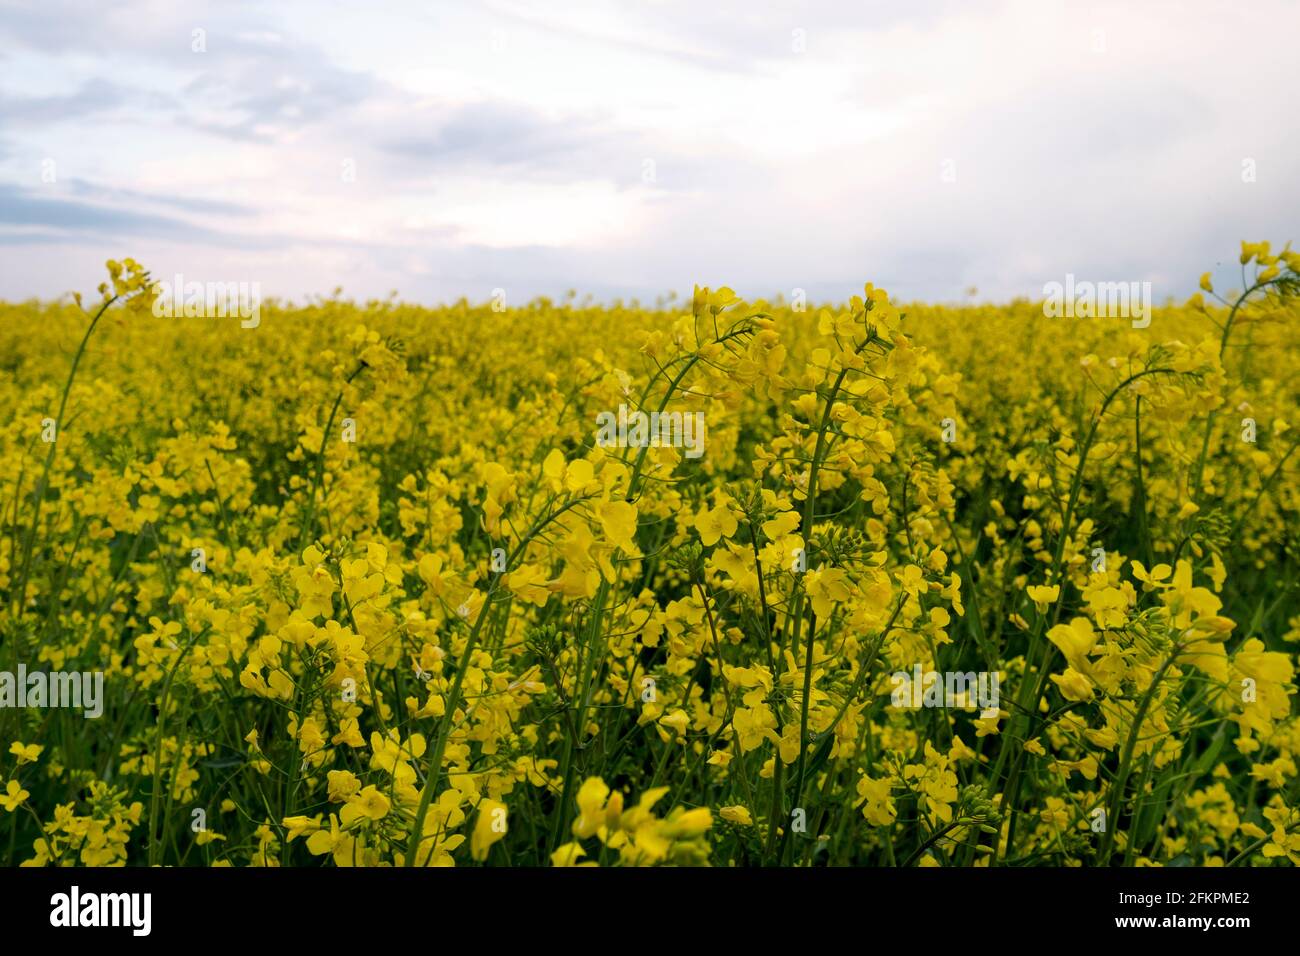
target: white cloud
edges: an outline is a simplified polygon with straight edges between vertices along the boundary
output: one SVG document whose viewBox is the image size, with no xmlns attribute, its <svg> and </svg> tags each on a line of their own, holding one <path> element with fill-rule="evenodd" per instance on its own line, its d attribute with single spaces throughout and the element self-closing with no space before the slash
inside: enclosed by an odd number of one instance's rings
<svg viewBox="0 0 1300 956">
<path fill-rule="evenodd" d="M 575 287 L 605 295 L 642 295 L 724 282 L 753 297 L 802 286 L 815 295 L 845 297 L 870 278 L 904 297 L 954 298 L 972 284 L 992 298 L 1034 293 L 1061 273 L 1155 280 L 1157 293 L 1182 295 L 1242 237 L 1285 241 L 1297 201 L 1297 133 L 1285 105 L 1300 72 L 1290 47 L 1300 16 L 1294 4 L 1004 2 L 996 5 L 797 2 L 776 7 L 737 2 L 519 3 L 228 4 L 135 2 L 83 29 L 92 5 L 52 0 L 5 19 L 0 35 L 0 233 L 8 260 L 0 296 L 50 295 L 95 281 L 103 258 L 133 254 L 162 273 L 256 269 L 268 292 L 298 295 L 343 283 L 358 296 L 400 291 L 411 298 L 483 297 L 500 285 L 517 297 Z M 166 242 L 166 217 L 141 215 L 140 194 L 192 227 Z M 57 221 L 41 224 L 41 199 L 62 199 Z M 94 199 L 68 193 L 69 178 L 98 187 Z M 56 159 L 61 183 L 41 180 L 44 159 Z M 194 28 L 206 30 L 206 53 L 191 52 Z M 1259 180 L 1242 183 L 1241 162 L 1254 160 Z"/>
</svg>

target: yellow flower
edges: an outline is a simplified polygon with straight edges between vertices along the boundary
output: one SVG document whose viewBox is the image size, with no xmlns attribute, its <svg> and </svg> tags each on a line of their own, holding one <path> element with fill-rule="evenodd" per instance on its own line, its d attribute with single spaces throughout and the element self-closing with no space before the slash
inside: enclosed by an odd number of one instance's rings
<svg viewBox="0 0 1300 956">
<path fill-rule="evenodd" d="M 744 826 L 752 825 L 752 818 L 748 809 L 741 805 L 722 806 L 719 810 L 720 816 L 725 820 L 729 822 Z"/>
<path fill-rule="evenodd" d="M 700 835 L 712 827 L 712 814 L 710 809 L 706 807 L 700 807 L 688 810 L 674 810 L 664 822 L 664 833 L 671 838 L 680 839 L 689 839 Z"/>
<path fill-rule="evenodd" d="M 344 828 L 348 828 L 361 819 L 378 821 L 388 814 L 391 804 L 387 797 L 373 785 L 366 787 L 348 799 L 340 813 L 340 820 Z"/>
<path fill-rule="evenodd" d="M 320 817 L 299 816 L 285 817 L 281 824 L 287 829 L 286 842 L 291 841 L 299 836 L 314 834 L 320 830 Z"/>
<path fill-rule="evenodd" d="M 1030 586 L 1026 589 L 1029 597 L 1034 603 L 1040 614 L 1045 612 L 1049 606 L 1058 599 L 1060 589 L 1058 584 L 1050 586 Z"/>
<path fill-rule="evenodd" d="M 1078 702 L 1090 700 L 1094 694 L 1092 683 L 1087 677 L 1070 667 L 1062 675 L 1050 674 L 1050 679 L 1057 685 L 1063 697 L 1068 700 Z"/>
<path fill-rule="evenodd" d="M 609 787 L 598 777 L 591 777 L 584 781 L 575 798 L 579 809 L 579 815 L 572 825 L 572 834 L 580 839 L 594 835 L 605 826 L 605 805 L 610 793 Z"/>
<path fill-rule="evenodd" d="M 820 618 L 826 618 L 831 612 L 835 604 L 848 600 L 851 593 L 847 576 L 843 570 L 838 568 L 810 570 L 806 575 L 806 588 L 812 603 L 815 614 Z"/>
<path fill-rule="evenodd" d="M 949 585 L 941 590 L 942 595 L 948 599 L 959 616 L 964 616 L 964 606 L 961 595 L 961 579 L 959 575 L 954 572 L 949 575 Z"/>
<path fill-rule="evenodd" d="M 697 513 L 694 520 L 695 527 L 700 536 L 701 543 L 706 547 L 714 546 L 722 537 L 730 538 L 738 529 L 738 521 L 728 502 L 721 502 L 711 509 L 704 509 Z"/>
<path fill-rule="evenodd" d="M 561 846 L 551 854 L 550 858 L 553 866 L 558 867 L 570 867 L 583 865 L 577 861 L 587 854 L 578 842 L 570 842 Z"/>
<path fill-rule="evenodd" d="M 663 727 L 667 727 L 679 739 L 684 736 L 689 725 L 689 717 L 684 710 L 678 709 L 659 719 L 658 724 Z M 666 735 L 662 735 L 665 740 L 669 739 Z"/>
<path fill-rule="evenodd" d="M 508 830 L 506 805 L 498 801 L 486 798 L 480 802 L 475 826 L 471 836 L 471 855 L 473 859 L 480 862 L 487 859 L 491 846 L 505 837 Z"/>
<path fill-rule="evenodd" d="M 1168 564 L 1162 563 L 1156 565 L 1148 572 L 1140 561 L 1133 559 L 1130 563 L 1134 577 L 1146 585 L 1145 590 L 1167 586 L 1162 583 L 1171 575 L 1172 569 Z"/>
<path fill-rule="evenodd" d="M 857 794 L 863 800 L 862 813 L 866 820 L 874 826 L 889 826 L 896 820 L 896 811 L 890 794 L 891 786 L 887 779 L 876 779 L 865 774 L 859 777 L 857 784 Z"/>
<path fill-rule="evenodd" d="M 12 812 L 30 796 L 30 793 L 21 787 L 17 780 L 10 779 L 7 784 L 7 794 L 4 796 L 0 796 L 0 803 L 7 811 Z"/>
<path fill-rule="evenodd" d="M 42 745 L 34 744 L 25 744 L 16 741 L 10 744 L 9 753 L 17 757 L 17 763 L 19 766 L 36 761 L 44 749 Z"/>
<path fill-rule="evenodd" d="M 977 738 L 999 735 L 1001 730 L 1000 721 L 1009 716 L 1009 712 L 1002 709 L 995 713 L 989 713 L 986 717 L 982 711 L 981 715 L 973 720 Z"/>
<path fill-rule="evenodd" d="M 332 770 L 327 773 L 329 799 L 333 802 L 344 802 L 361 790 L 362 783 L 352 772 L 343 770 Z"/>
<path fill-rule="evenodd" d="M 1047 632 L 1048 639 L 1059 648 L 1072 668 L 1080 673 L 1086 673 L 1089 668 L 1088 656 L 1096 644 L 1098 636 L 1087 618 L 1076 617 L 1068 624 L 1056 625 Z"/>
<path fill-rule="evenodd" d="M 1268 241 L 1264 241 L 1256 243 L 1248 243 L 1243 240 L 1241 244 L 1240 264 L 1244 265 L 1248 264 L 1253 258 L 1265 258 L 1269 256 L 1270 244 Z"/>
<path fill-rule="evenodd" d="M 1156 328 L 1132 332 L 1077 283 L 1069 310 L 1046 301 L 899 307 L 870 283 L 842 302 L 742 302 L 726 287 L 647 307 L 563 300 L 421 307 L 401 301 L 265 303 L 259 327 L 148 314 L 156 285 L 134 259 L 110 260 L 101 303 L 1 303 L 0 486 L 18 495 L 19 548 L 0 541 L 0 592 L 16 589 L 5 634 L 24 636 L 30 682 L 0 673 L 0 710 L 28 705 L 0 792 L 18 832 L 10 865 L 651 866 L 757 863 L 770 828 L 790 859 L 849 863 L 1115 865 L 1300 863 L 1300 818 L 1292 807 L 1300 755 L 1296 694 L 1300 617 L 1286 585 L 1294 543 L 1300 252 L 1246 242 L 1241 303 L 1220 298 L 1209 272 L 1186 305 L 1163 304 Z M 75 740 L 78 721 L 36 719 L 71 673 L 94 665 L 122 724 L 111 745 L 90 753 Z M 664 446 L 615 448 L 591 428 L 618 407 L 677 410 L 677 437 L 707 416 L 708 456 Z M 890 673 L 942 670 L 940 710 L 888 707 Z M 1129 786 L 1156 796 L 1089 835 L 1122 759 L 1131 758 Z M 133 798 L 156 782 L 176 807 L 220 813 L 199 829 Z M 222 387 L 197 399 L 168 373 L 182 356 L 190 379 Z M 1016 694 L 973 701 L 975 670 Z"/>
<path fill-rule="evenodd" d="M 623 501 L 611 501 L 598 504 L 595 510 L 603 532 L 608 539 L 627 555 L 635 556 L 639 553 L 633 540 L 637 527 L 637 507 L 629 502 Z"/>
</svg>

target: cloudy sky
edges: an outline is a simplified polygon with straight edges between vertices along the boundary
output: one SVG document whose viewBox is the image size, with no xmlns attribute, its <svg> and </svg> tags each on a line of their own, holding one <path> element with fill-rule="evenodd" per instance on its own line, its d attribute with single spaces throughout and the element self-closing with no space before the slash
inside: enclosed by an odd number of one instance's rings
<svg viewBox="0 0 1300 956">
<path fill-rule="evenodd" d="M 802 288 L 813 298 L 845 299 L 869 279 L 902 299 L 958 300 L 973 286 L 982 300 L 1034 294 L 1069 272 L 1084 280 L 1151 280 L 1156 299 L 1189 295 L 1203 270 L 1233 260 L 1239 239 L 1289 240 L 1300 205 L 1300 125 L 1293 121 L 1300 6 L 1292 2 L 1008 2 L 568 0 L 370 0 L 366 3 L 0 0 L 0 298 L 49 297 L 98 284 L 104 258 L 134 255 L 162 278 L 259 281 L 263 292 L 297 299 L 339 287 L 359 298 L 390 292 L 418 301 L 485 300 L 502 287 L 511 301 L 573 288 L 601 299 L 689 292 L 691 284 L 730 285 L 749 299 Z"/>
</svg>

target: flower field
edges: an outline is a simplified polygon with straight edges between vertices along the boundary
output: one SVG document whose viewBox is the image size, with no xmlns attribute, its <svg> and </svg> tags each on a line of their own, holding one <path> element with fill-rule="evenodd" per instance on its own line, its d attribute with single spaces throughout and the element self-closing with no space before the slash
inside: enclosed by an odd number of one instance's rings
<svg viewBox="0 0 1300 956">
<path fill-rule="evenodd" d="M 562 299 L 423 307 L 387 301 L 264 302 L 256 326 L 230 316 L 156 315 L 154 283 L 136 262 L 111 263 L 101 299 L 0 306 L 0 553 L 0 841 L 8 865 L 341 866 L 1282 866 L 1300 862 L 1295 676 L 1300 637 L 1300 255 L 1249 242 L 1185 304 L 1156 305 L 1150 321 L 1048 313 L 1042 302 L 949 306 L 898 303 L 870 284 L 841 304 L 743 300 L 725 287 L 651 305 Z"/>
</svg>

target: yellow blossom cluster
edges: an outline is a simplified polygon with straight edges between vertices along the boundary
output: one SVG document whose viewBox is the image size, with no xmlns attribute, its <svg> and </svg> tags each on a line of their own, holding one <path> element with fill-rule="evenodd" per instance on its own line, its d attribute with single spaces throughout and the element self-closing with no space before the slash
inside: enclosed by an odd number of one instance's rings
<svg viewBox="0 0 1300 956">
<path fill-rule="evenodd" d="M 218 317 L 153 315 L 154 284 L 138 262 L 112 262 L 98 301 L 0 306 L 0 667 L 6 672 L 103 674 L 102 713 L 88 731 L 82 710 L 0 699 L 2 793 L 14 863 L 29 865 L 445 866 L 464 865 L 1275 865 L 1300 863 L 1300 725 L 1293 700 L 1300 629 L 1300 393 L 1300 255 L 1245 242 L 1238 276 L 1204 275 L 1192 301 L 1155 307 L 1152 322 L 1050 315 L 1041 303 L 904 306 L 870 283 L 844 304 L 744 301 L 725 287 L 653 304 L 538 300 L 506 311 L 462 301 L 434 309 L 386 301 L 264 302 L 256 328 Z M 597 441 L 598 423 L 632 415 L 613 441 Z"/>
</svg>

